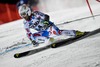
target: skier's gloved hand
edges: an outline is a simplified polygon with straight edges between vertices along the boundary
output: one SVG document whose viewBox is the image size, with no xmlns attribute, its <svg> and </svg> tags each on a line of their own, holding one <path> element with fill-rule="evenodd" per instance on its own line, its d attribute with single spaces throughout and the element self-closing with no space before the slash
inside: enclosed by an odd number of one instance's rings
<svg viewBox="0 0 100 67">
<path fill-rule="evenodd" d="M 30 37 L 31 38 L 29 38 L 31 42 L 33 45 L 37 45 L 38 44 L 35 40 Z"/>
<path fill-rule="evenodd" d="M 42 21 L 40 22 L 46 25 L 50 24 L 49 23 L 48 21 Z"/>
<path fill-rule="evenodd" d="M 41 22 L 44 26 L 45 29 L 49 27 L 50 27 L 50 25 L 48 21 L 41 21 Z"/>
<path fill-rule="evenodd" d="M 40 22 L 47 26 L 49 26 L 50 25 L 48 21 L 44 21 Z"/>
<path fill-rule="evenodd" d="M 33 46 L 38 46 L 40 44 L 34 40 L 30 41 L 32 42 Z"/>
</svg>

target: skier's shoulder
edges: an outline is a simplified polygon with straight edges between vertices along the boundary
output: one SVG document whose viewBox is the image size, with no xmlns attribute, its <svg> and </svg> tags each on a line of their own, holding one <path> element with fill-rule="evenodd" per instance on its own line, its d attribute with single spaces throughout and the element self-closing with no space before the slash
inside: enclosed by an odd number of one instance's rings
<svg viewBox="0 0 100 67">
<path fill-rule="evenodd" d="M 33 11 L 33 13 L 40 13 L 40 11 Z"/>
<path fill-rule="evenodd" d="M 43 15 L 45 14 L 39 11 L 34 11 L 33 13 L 36 15 Z"/>
</svg>

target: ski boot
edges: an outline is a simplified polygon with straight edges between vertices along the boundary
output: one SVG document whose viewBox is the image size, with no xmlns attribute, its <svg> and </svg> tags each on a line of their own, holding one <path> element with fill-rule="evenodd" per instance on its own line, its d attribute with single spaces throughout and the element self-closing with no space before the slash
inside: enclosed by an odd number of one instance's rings
<svg viewBox="0 0 100 67">
<path fill-rule="evenodd" d="M 56 41 L 55 40 L 54 38 L 50 37 L 49 41 L 52 42 Z"/>
<path fill-rule="evenodd" d="M 87 32 L 75 31 L 76 33 L 76 37 L 84 36 L 85 35 L 89 33 L 90 32 Z"/>
<path fill-rule="evenodd" d="M 84 34 L 84 32 L 79 31 L 75 31 L 76 33 L 76 37 L 79 36 L 85 35 Z"/>
<path fill-rule="evenodd" d="M 32 42 L 33 46 L 34 47 L 36 47 L 40 44 L 38 43 L 37 42 L 33 40 Z"/>
</svg>

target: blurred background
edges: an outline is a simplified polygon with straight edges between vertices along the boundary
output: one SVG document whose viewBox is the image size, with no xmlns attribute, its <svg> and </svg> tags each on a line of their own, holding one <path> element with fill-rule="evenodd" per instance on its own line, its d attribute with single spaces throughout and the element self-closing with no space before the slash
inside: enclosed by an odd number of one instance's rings
<svg viewBox="0 0 100 67">
<path fill-rule="evenodd" d="M 42 12 L 46 12 L 44 13 L 48 12 L 52 12 L 64 10 L 66 9 L 77 8 L 84 6 L 87 6 L 86 0 L 76 0 L 78 1 L 74 0 L 69 1 L 71 0 L 0 0 L 0 25 L 6 23 L 11 22 L 9 21 L 14 21 L 20 19 L 18 12 L 18 7 L 23 4 L 25 4 L 29 5 L 29 7 L 33 10 L 38 10 Z M 89 3 L 93 5 L 94 4 L 100 4 L 100 0 L 88 0 L 91 2 Z M 87 9 L 88 11 L 88 6 Z"/>
<path fill-rule="evenodd" d="M 14 21 L 20 19 L 20 17 L 18 13 L 18 8 L 21 4 L 25 3 L 23 4 L 30 4 L 31 8 L 35 10 L 39 9 L 35 6 L 38 4 L 38 0 L 0 0 L 0 25 L 6 23 L 11 22 L 9 21 Z M 35 7 L 32 7 L 33 6 Z"/>
</svg>

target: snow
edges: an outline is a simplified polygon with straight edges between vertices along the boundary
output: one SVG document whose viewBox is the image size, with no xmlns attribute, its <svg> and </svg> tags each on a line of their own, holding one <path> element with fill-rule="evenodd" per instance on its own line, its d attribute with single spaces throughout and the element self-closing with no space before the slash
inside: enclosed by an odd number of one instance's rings
<svg viewBox="0 0 100 67">
<path fill-rule="evenodd" d="M 17 59 L 12 56 L 17 52 L 21 52 L 29 50 L 34 49 L 32 45 L 31 45 L 27 47 L 22 48 L 11 51 L 2 55 L 0 55 L 0 67 L 100 67 L 100 33 L 97 34 L 70 44 L 65 46 L 53 49 L 52 48 L 29 56 Z M 26 41 L 27 43 L 31 43 L 30 42 L 26 36 L 26 33 L 24 29 L 22 19 L 13 22 L 1 25 L 0 26 L 0 51 L 2 51 L 2 49 L 13 45 L 19 42 Z M 58 11 L 54 11 L 47 13 L 51 16 L 51 20 L 54 21 L 55 24 L 59 24 L 64 22 L 73 20 L 84 17 L 90 16 L 89 10 L 86 5 L 81 7 L 74 7 L 71 9 L 65 9 L 65 8 Z M 60 29 L 69 29 L 67 30 L 73 29 L 83 31 L 89 31 L 96 30 L 94 29 L 100 28 L 100 16 L 96 16 L 95 19 L 91 18 L 89 18 L 77 21 L 62 25 L 59 25 Z M 97 3 L 92 5 L 93 13 L 96 15 L 100 13 L 100 4 Z"/>
</svg>

